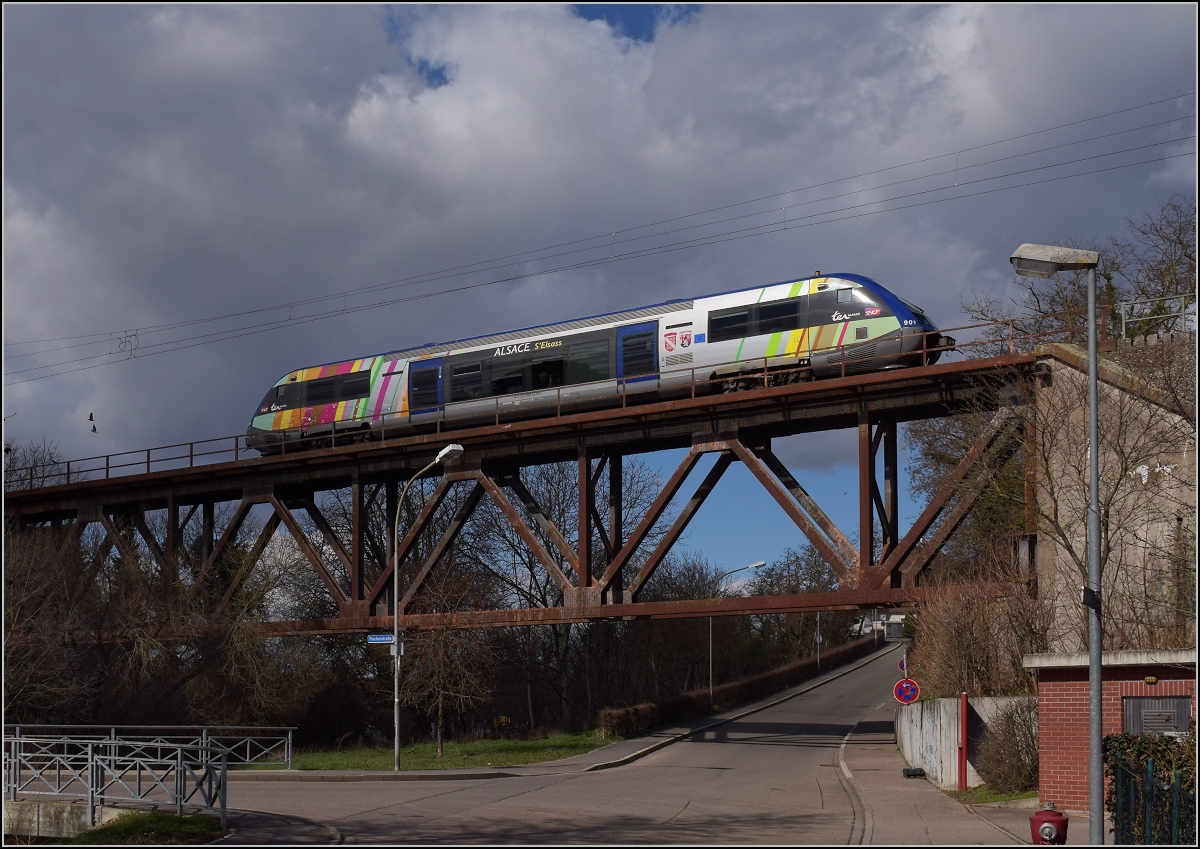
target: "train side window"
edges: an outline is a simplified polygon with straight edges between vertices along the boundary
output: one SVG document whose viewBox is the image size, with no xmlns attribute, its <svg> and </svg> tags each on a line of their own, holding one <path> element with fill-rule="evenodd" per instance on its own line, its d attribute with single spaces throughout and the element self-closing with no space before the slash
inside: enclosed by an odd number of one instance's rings
<svg viewBox="0 0 1200 849">
<path fill-rule="evenodd" d="M 523 392 L 528 388 L 526 360 L 516 357 L 490 363 L 488 369 L 489 387 L 488 396 L 495 396 Z"/>
<path fill-rule="evenodd" d="M 605 380 L 611 377 L 610 368 L 610 343 L 606 338 L 594 341 L 574 344 L 569 347 L 567 366 L 567 383 L 574 384 Z"/>
<path fill-rule="evenodd" d="M 655 347 L 657 335 L 654 331 L 642 333 L 631 333 L 622 337 L 621 342 L 621 350 L 623 366 L 623 377 L 629 377 L 655 373 L 656 369 Z"/>
<path fill-rule="evenodd" d="M 285 395 L 288 388 L 287 384 L 280 386 L 276 388 L 275 396 L 278 398 L 283 398 Z"/>
<path fill-rule="evenodd" d="M 717 342 L 743 338 L 749 334 L 750 326 L 750 313 L 749 308 L 743 307 L 734 309 L 718 311 L 710 313 L 708 319 L 708 342 Z"/>
<path fill-rule="evenodd" d="M 319 406 L 336 402 L 337 398 L 337 377 L 329 377 L 306 382 L 306 393 L 305 406 Z"/>
<path fill-rule="evenodd" d="M 483 397 L 483 380 L 481 363 L 475 362 L 453 366 L 451 372 L 451 401 L 459 401 L 477 399 Z"/>
<path fill-rule="evenodd" d="M 370 396 L 370 371 L 361 371 L 343 376 L 339 400 L 356 400 Z"/>
<path fill-rule="evenodd" d="M 435 407 L 439 404 L 439 389 L 440 367 L 429 367 L 425 368 L 414 368 L 411 373 L 410 380 L 410 405 L 413 410 Z"/>
<path fill-rule="evenodd" d="M 755 334 L 760 335 L 795 330 L 799 325 L 799 299 L 789 299 L 781 301 L 761 304 L 756 307 L 757 319 L 755 325 Z"/>
<path fill-rule="evenodd" d="M 532 388 L 537 389 L 551 388 L 561 386 L 564 382 L 566 366 L 565 360 L 560 352 L 552 358 L 548 357 L 539 359 L 535 358 L 531 367 Z"/>
<path fill-rule="evenodd" d="M 854 290 L 849 288 L 845 288 L 837 290 L 837 302 L 840 304 L 848 304 L 853 303 L 854 297 Z"/>
</svg>

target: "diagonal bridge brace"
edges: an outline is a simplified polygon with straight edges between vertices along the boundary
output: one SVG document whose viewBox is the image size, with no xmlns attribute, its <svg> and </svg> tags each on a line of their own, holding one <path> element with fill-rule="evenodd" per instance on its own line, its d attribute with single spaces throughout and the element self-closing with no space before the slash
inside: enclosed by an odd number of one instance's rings
<svg viewBox="0 0 1200 849">
<path fill-rule="evenodd" d="M 992 476 L 985 465 L 959 494 L 958 502 L 933 537 L 913 555 L 918 543 L 942 513 L 962 482 L 972 475 L 978 465 L 994 447 L 1002 453 L 1014 436 L 1021 419 L 1013 407 L 1005 407 L 998 411 L 916 520 L 908 532 L 882 561 L 864 572 L 861 589 L 874 589 L 890 579 L 894 587 L 904 577 L 919 574 L 969 511 Z"/>
</svg>

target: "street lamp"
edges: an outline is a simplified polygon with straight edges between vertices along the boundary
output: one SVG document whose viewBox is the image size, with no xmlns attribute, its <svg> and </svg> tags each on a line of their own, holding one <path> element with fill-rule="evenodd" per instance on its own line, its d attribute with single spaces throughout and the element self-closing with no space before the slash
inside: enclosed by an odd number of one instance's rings
<svg viewBox="0 0 1200 849">
<path fill-rule="evenodd" d="M 709 678 L 710 712 L 714 709 L 713 682 L 713 618 L 710 614 L 708 618 L 709 630 Z M 751 570 L 767 565 L 765 561 L 758 561 L 751 564 L 719 574 L 714 581 L 713 596 L 718 591 L 721 583 L 725 578 L 742 571 Z"/>
<path fill-rule="evenodd" d="M 1096 328 L 1096 284 L 1097 252 L 1052 246 L 1022 244 L 1009 259 L 1018 275 L 1047 278 L 1062 270 L 1086 270 L 1088 274 L 1088 317 L 1089 491 L 1087 542 L 1088 573 L 1086 586 L 1082 588 L 1082 602 L 1088 609 L 1089 683 L 1089 843 L 1103 846 L 1102 683 L 1102 640 L 1100 599 L 1101 581 L 1100 547 L 1098 437 L 1098 344 Z"/>
<path fill-rule="evenodd" d="M 458 444 L 451 444 L 444 447 L 430 463 L 415 473 L 406 483 L 397 502 L 393 531 L 394 558 L 393 569 L 393 640 L 391 648 L 393 659 L 394 685 L 394 771 L 398 772 L 400 768 L 400 711 L 399 678 L 401 658 L 401 645 L 399 640 L 399 524 L 401 509 L 408 490 L 412 483 L 435 465 L 455 460 L 463 456 L 464 448 Z"/>
</svg>

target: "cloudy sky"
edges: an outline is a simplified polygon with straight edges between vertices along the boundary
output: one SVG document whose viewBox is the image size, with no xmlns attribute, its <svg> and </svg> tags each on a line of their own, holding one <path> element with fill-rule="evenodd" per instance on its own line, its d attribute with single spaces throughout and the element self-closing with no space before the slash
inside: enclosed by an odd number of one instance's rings
<svg viewBox="0 0 1200 849">
<path fill-rule="evenodd" d="M 830 271 L 864 273 L 919 305 L 943 328 L 964 323 L 959 304 L 975 290 L 1003 294 L 1012 283 L 1007 257 L 1018 243 L 1107 236 L 1172 195 L 1195 193 L 1196 12 L 1192 5 L 1010 6 L 74 6 L 4 5 L 4 437 L 21 442 L 50 438 L 71 458 L 239 433 L 269 385 L 289 369 L 389 350 Z M 786 445 L 786 459 L 851 528 L 853 438 L 837 433 Z M 785 527 L 760 553 L 693 536 L 727 567 L 774 555 L 796 532 Z M 735 519 L 778 508 L 736 479 L 715 509 Z"/>
</svg>

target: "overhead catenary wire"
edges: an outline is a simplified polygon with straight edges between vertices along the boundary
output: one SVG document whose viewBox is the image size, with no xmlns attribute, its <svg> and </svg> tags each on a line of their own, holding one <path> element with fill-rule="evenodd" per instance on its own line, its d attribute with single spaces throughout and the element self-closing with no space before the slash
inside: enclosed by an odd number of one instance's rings
<svg viewBox="0 0 1200 849">
<path fill-rule="evenodd" d="M 824 197 L 802 202 L 795 202 L 784 210 L 784 217 L 780 224 L 787 230 L 792 222 L 816 216 L 832 214 L 861 206 L 887 202 L 918 195 L 926 194 L 981 182 L 1043 170 L 1095 159 L 1188 140 L 1195 136 L 1186 136 L 1177 138 L 1050 164 L 961 183 L 955 182 L 953 186 L 940 186 L 922 191 L 885 199 L 870 201 L 850 207 L 793 218 L 786 218 L 786 209 L 796 209 L 814 204 L 874 191 L 954 173 L 961 169 L 949 169 Z M 613 232 L 608 248 L 610 253 L 603 259 L 619 260 L 629 258 L 626 254 L 614 255 L 616 244 L 624 245 L 704 227 L 709 227 L 774 213 L 780 210 L 772 209 L 717 220 L 659 232 L 645 236 L 635 236 L 617 241 Z M 342 301 L 343 307 L 311 316 L 293 317 L 290 313 L 288 318 L 264 323 L 259 328 L 268 330 L 292 324 L 305 323 L 312 317 L 320 318 L 347 314 L 346 304 L 347 292 L 343 292 L 283 306 L 291 306 L 333 300 Z M 1165 121 L 1082 140 L 1048 147 L 1020 154 L 1016 154 L 966 166 L 966 169 L 981 167 L 1100 139 L 1125 134 L 1133 131 L 1175 122 L 1183 118 Z M 106 354 L 97 354 L 20 369 L 8 369 L 10 375 L 40 370 L 106 356 L 120 356 L 125 354 L 110 351 Z M 159 343 L 159 346 L 224 336 L 243 328 L 236 328 Z M 74 345 L 6 356 L 5 360 L 13 360 L 83 347 Z M 595 247 L 561 252 L 540 257 L 542 260 L 559 258 L 593 250 Z M 435 282 L 461 276 L 463 273 L 452 271 L 439 277 L 427 277 L 420 282 Z M 278 309 L 275 307 L 230 314 L 229 318 L 240 317 Z M 168 326 L 175 328 L 209 322 L 216 319 L 200 319 Z M 521 263 L 516 263 L 517 274 L 505 279 L 512 280 L 532 276 L 520 273 Z M 565 266 L 546 270 L 541 273 L 551 273 L 568 269 L 576 266 Z M 380 291 L 386 287 L 381 285 L 352 291 Z M 690 241 L 701 244 L 725 234 L 716 234 L 716 236 Z M 771 228 L 776 222 L 769 222 L 747 229 Z M 143 328 L 139 331 L 144 335 L 156 332 L 153 328 Z M 102 342 L 111 342 L 112 334 L 103 334 Z M 493 268 L 479 269 L 475 273 L 509 266 L 505 264 Z M 368 308 L 380 305 L 377 301 L 363 307 Z M 632 232 L 631 228 L 616 232 Z"/>
<path fill-rule="evenodd" d="M 527 257 L 524 261 L 543 260 L 565 255 L 529 256 L 604 239 L 612 249 L 617 242 L 615 236 L 761 202 L 953 156 L 957 159 L 962 153 L 986 148 L 1194 96 L 1192 92 L 1157 100 L 954 151 L 772 194 L 672 217 L 545 246 L 384 282 L 286 303 L 203 318 L 140 327 L 138 331 L 144 335 L 206 323 L 229 320 L 284 309 L 310 305 L 394 287 L 417 285 L 474 273 L 494 271 L 520 257 Z M 1192 115 L 1178 117 L 1141 126 L 966 166 L 971 168 L 1098 140 L 1188 119 Z M 112 334 L 108 332 L 16 342 L 5 341 L 6 346 L 29 345 L 74 339 L 93 339 L 84 345 L 105 344 Z M 941 171 L 841 195 L 788 204 L 785 209 L 810 204 L 865 191 L 869 191 L 949 173 Z M 76 345 L 5 356 L 6 360 L 49 353 L 81 345 Z M 705 227 L 736 219 L 723 219 L 692 226 Z M 773 209 L 746 215 L 751 216 L 779 212 Z M 654 238 L 666 233 L 653 233 L 636 239 Z M 594 246 L 573 251 L 582 252 L 600 247 Z"/>
<path fill-rule="evenodd" d="M 1194 135 L 1173 139 L 1124 149 L 1066 161 L 979 179 L 957 183 L 953 186 L 941 186 L 884 199 L 872 200 L 835 210 L 831 210 L 790 218 L 785 218 L 781 223 L 771 222 L 737 230 L 698 239 L 690 240 L 678 244 L 684 246 L 697 246 L 708 242 L 718 243 L 721 236 L 735 234 L 739 232 L 763 229 L 771 231 L 777 226 L 781 225 L 786 229 L 795 229 L 788 226 L 793 222 L 801 221 L 818 216 L 834 214 L 880 203 L 886 203 L 904 199 L 933 193 L 959 187 L 1036 172 L 1092 160 L 1174 143 L 1194 139 Z M 261 325 L 260 329 L 266 330 L 289 324 L 306 323 L 309 318 L 321 318 L 347 314 L 348 310 L 344 307 L 309 317 L 282 319 Z M 107 354 L 82 357 L 38 366 L 32 366 L 22 369 L 10 370 L 8 374 L 17 374 L 65 365 L 97 358 L 101 356 L 116 356 L 116 354 Z M 212 333 L 171 341 L 159 345 L 167 345 L 203 339 L 209 339 L 242 329 L 238 328 L 232 330 L 216 331 Z M 612 254 L 602 259 L 587 263 L 586 265 L 595 265 L 613 261 L 632 258 L 637 252 L 631 254 Z M 873 188 L 844 193 L 827 199 L 839 198 L 876 190 L 884 187 L 871 187 Z M 355 311 L 396 303 L 395 300 L 385 302 L 375 302 L 355 308 Z M 553 273 L 582 266 L 571 265 L 542 270 L 539 274 Z M 530 274 L 520 274 L 519 265 L 517 273 L 501 280 L 509 281 L 534 276 Z M 613 244 L 627 244 L 640 241 L 647 237 L 636 237 L 615 242 Z M 578 253 L 580 251 L 568 251 L 542 258 L 553 259 Z M 739 220 L 748 216 L 734 216 L 711 224 L 724 223 Z M 687 227 L 661 233 L 656 235 L 669 235 L 695 228 Z M 666 245 L 646 250 L 656 250 L 660 248 L 670 248 L 676 245 Z M 898 185 L 912 180 L 905 180 L 886 185 Z M 490 281 L 483 285 L 492 285 L 498 281 Z M 344 301 L 344 297 L 338 294 L 337 299 Z M 796 204 L 797 207 L 808 204 Z M 439 294 L 440 292 L 428 293 Z"/>
<path fill-rule="evenodd" d="M 148 346 L 141 358 L 257 334 L 287 326 L 311 323 L 335 316 L 425 299 L 555 273 L 693 248 L 700 244 L 717 244 L 781 232 L 778 224 L 747 228 L 716 236 L 634 251 L 613 256 L 448 288 L 403 297 L 315 315 L 289 321 L 283 320 L 258 326 L 216 332 L 201 341 L 182 340 L 189 344 L 170 342 Z M 1194 150 L 1068 175 L 1062 175 L 1010 186 L 999 187 L 877 210 L 859 212 L 839 217 L 801 223 L 787 229 L 798 229 L 974 197 L 1118 170 L 1195 155 Z M 122 353 L 118 359 L 6 382 L 7 386 L 73 373 L 125 361 L 127 356 Z M 866 203 L 818 214 L 825 215 L 948 189 L 943 187 L 885 200 Z M 22 371 L 33 371 L 81 362 L 95 357 L 30 368 Z M 973 182 L 983 182 L 1012 174 Z M 814 216 L 804 216 L 794 221 Z"/>
</svg>

